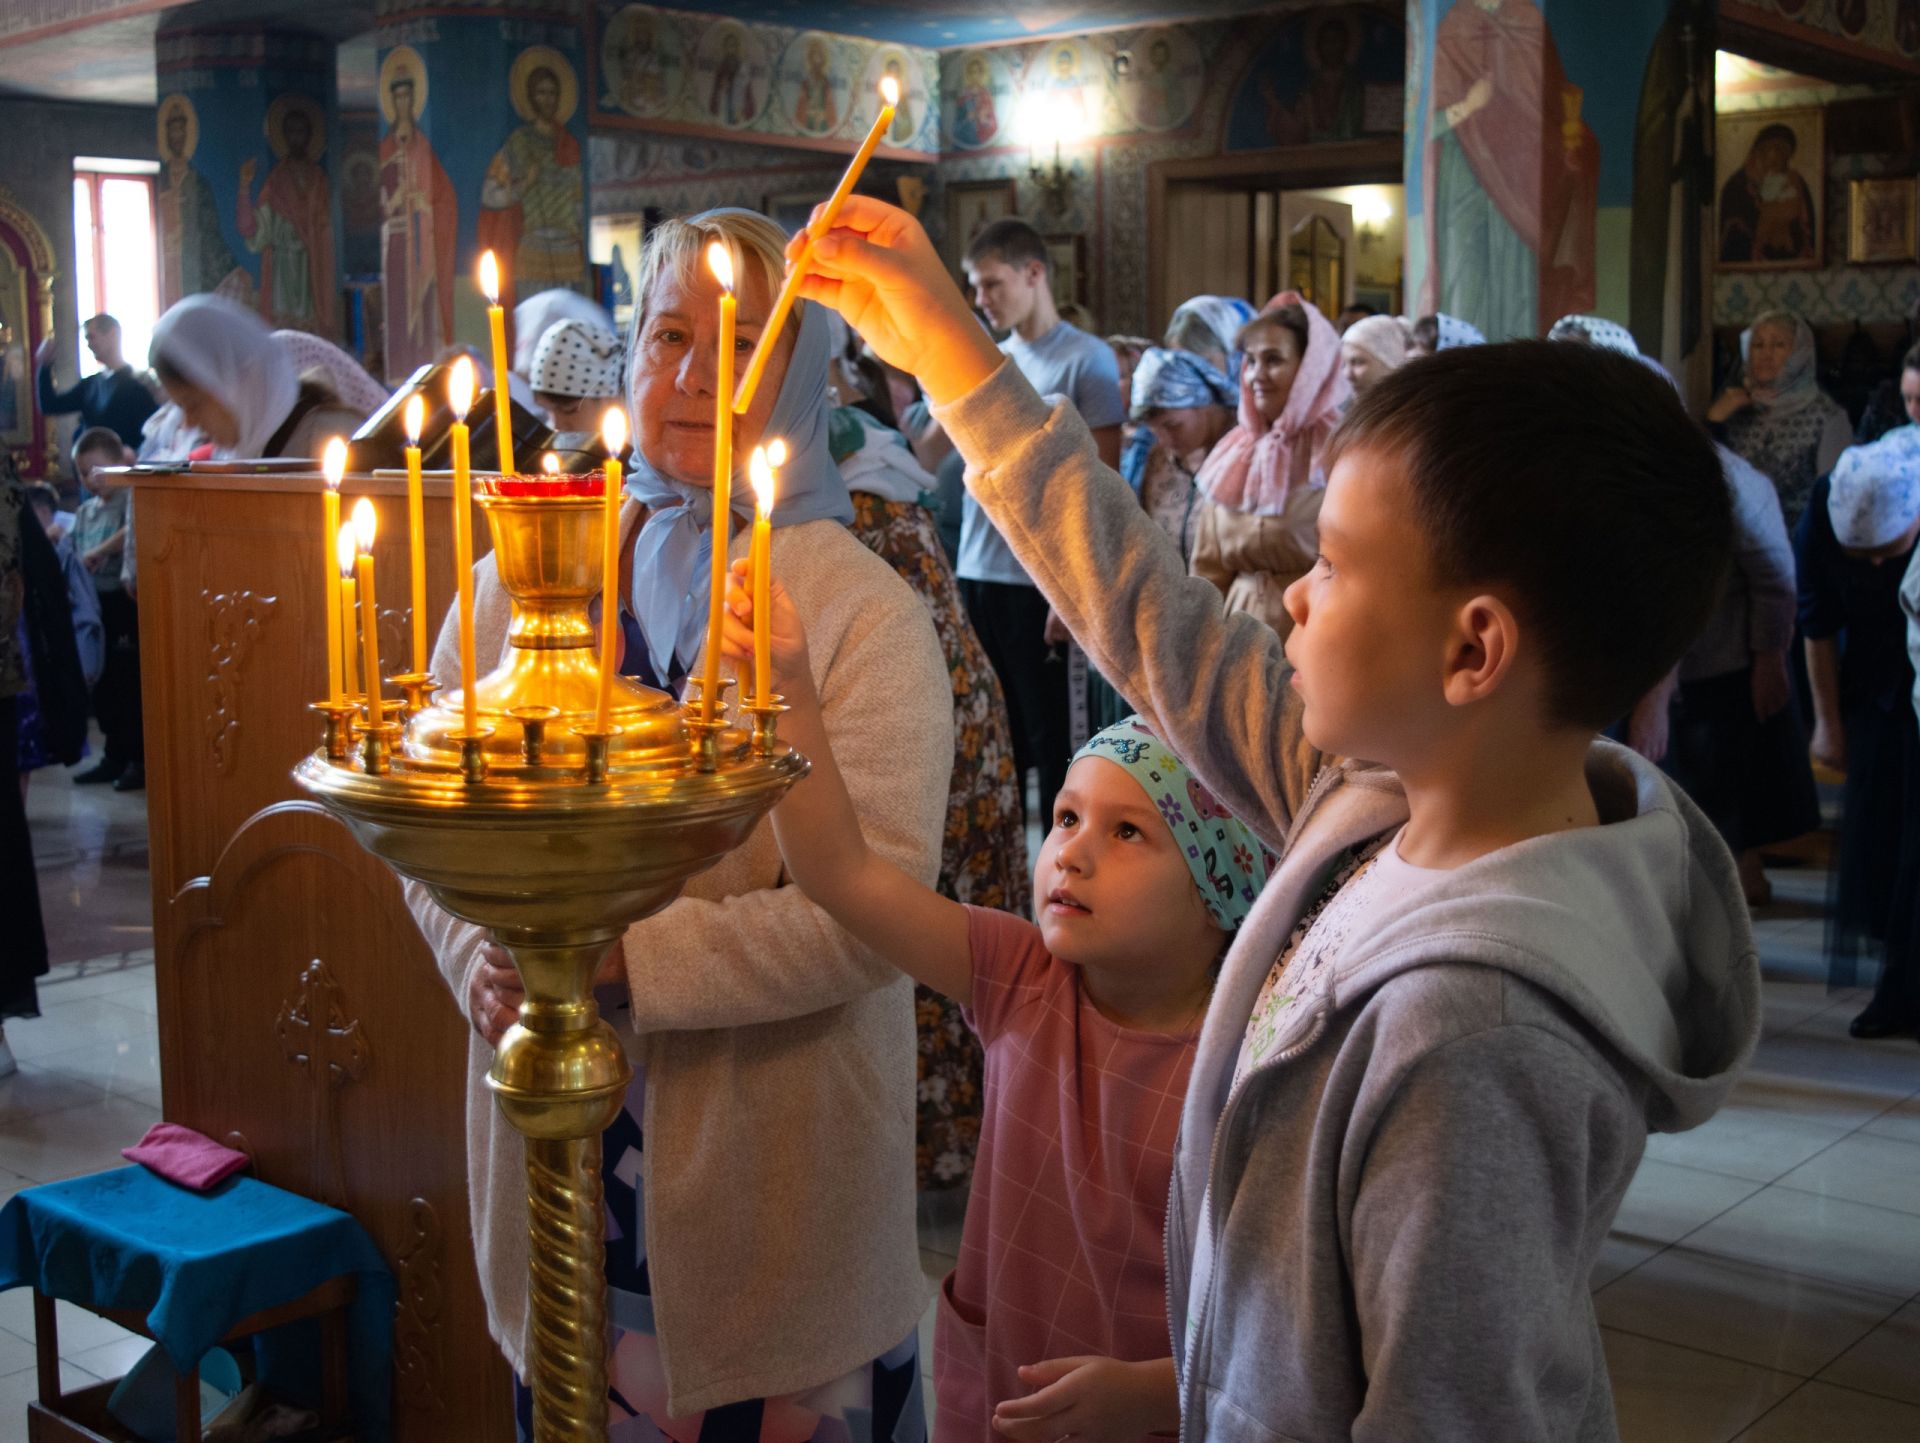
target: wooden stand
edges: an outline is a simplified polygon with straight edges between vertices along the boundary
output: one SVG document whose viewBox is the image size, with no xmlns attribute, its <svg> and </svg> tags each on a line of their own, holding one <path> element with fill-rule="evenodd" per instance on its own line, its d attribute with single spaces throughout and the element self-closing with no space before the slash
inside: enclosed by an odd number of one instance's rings
<svg viewBox="0 0 1920 1443">
<path fill-rule="evenodd" d="M 34 1305 L 38 1401 L 29 1404 L 29 1443 L 116 1443 L 130 1435 L 108 1414 L 106 1404 L 115 1384 L 105 1383 L 63 1395 L 60 1389 L 55 1299 L 35 1290 Z M 321 1318 L 324 1392 L 320 1428 L 303 1435 L 311 1443 L 351 1442 L 353 1434 L 348 1415 L 346 1311 L 358 1292 L 351 1276 L 333 1279 L 288 1304 L 246 1316 L 218 1341 L 236 1342 L 281 1325 L 312 1317 Z M 200 1443 L 202 1436 L 198 1365 L 175 1379 L 175 1435 L 179 1443 Z M 143 1315 L 135 1310 L 93 1307 L 88 1309 L 133 1332 L 152 1339 Z"/>
<path fill-rule="evenodd" d="M 365 1226 L 396 1276 L 394 1443 L 512 1443 L 511 1373 L 489 1336 L 473 1258 L 465 1174 L 469 1026 L 414 925 L 395 878 L 318 805 L 297 798 L 289 770 L 320 743 L 322 726 L 306 704 L 325 693 L 321 477 L 185 473 L 127 476 L 133 487 L 164 1116 L 248 1154 L 261 1180 L 343 1209 Z M 343 510 L 368 494 L 381 512 L 376 563 L 383 578 L 380 652 L 396 672 L 411 665 L 405 479 L 347 477 Z M 448 482 L 426 481 L 428 602 L 435 635 L 454 594 Z"/>
</svg>

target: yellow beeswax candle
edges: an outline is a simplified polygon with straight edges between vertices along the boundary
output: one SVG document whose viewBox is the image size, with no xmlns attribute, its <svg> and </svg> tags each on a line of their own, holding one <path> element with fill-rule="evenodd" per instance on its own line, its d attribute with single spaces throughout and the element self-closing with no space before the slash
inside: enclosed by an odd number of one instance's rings
<svg viewBox="0 0 1920 1443">
<path fill-rule="evenodd" d="M 743 415 L 751 404 L 774 345 L 797 297 L 798 287 L 806 269 L 813 244 L 833 226 L 840 211 L 893 120 L 899 100 L 898 85 L 891 75 L 880 81 L 883 104 L 869 132 L 820 213 L 806 227 L 806 240 L 800 253 L 790 264 L 784 283 L 758 339 L 733 400 L 733 412 Z"/>
<path fill-rule="evenodd" d="M 470 432 L 465 419 L 474 399 L 475 377 L 471 359 L 462 356 L 455 362 L 449 380 L 449 403 L 455 419 L 450 431 L 453 468 L 453 510 L 456 576 L 458 591 L 458 625 L 464 732 L 470 737 L 478 733 L 472 570 Z"/>
<path fill-rule="evenodd" d="M 599 678 L 594 729 L 602 734 L 611 730 L 611 697 L 616 664 L 615 649 L 619 626 L 619 527 L 623 474 L 619 457 L 627 442 L 627 419 L 623 408 L 614 405 L 605 412 L 601 433 L 608 455 L 605 465 L 606 488 L 604 500 Z"/>
<path fill-rule="evenodd" d="M 417 393 L 408 399 L 404 412 L 404 422 L 409 442 L 405 449 L 409 528 L 410 606 L 412 641 L 412 673 L 426 674 L 429 664 L 426 615 L 422 456 L 419 444 L 424 420 L 424 398 Z"/>
<path fill-rule="evenodd" d="M 378 725 L 383 719 L 381 706 L 382 676 L 378 658 L 378 618 L 372 549 L 377 529 L 377 520 L 374 505 L 369 498 L 363 497 L 356 501 L 352 516 L 352 527 L 357 545 L 356 573 L 366 696 L 366 715 L 369 726 Z"/>
<path fill-rule="evenodd" d="M 350 704 L 358 699 L 362 690 L 358 673 L 356 621 L 357 617 L 357 591 L 355 575 L 356 546 L 353 525 L 349 523 L 339 527 L 336 540 L 336 564 L 338 569 L 339 627 L 343 642 L 342 649 L 344 700 Z"/>
<path fill-rule="evenodd" d="M 701 706 L 703 720 L 713 721 L 718 691 L 730 525 L 732 450 L 732 411 L 728 402 L 732 394 L 736 315 L 732 261 L 727 247 L 716 240 L 708 246 L 707 263 L 723 288 L 720 305 L 716 388 L 712 510 L 712 562 L 709 622 L 706 643 Z"/>
<path fill-rule="evenodd" d="M 777 468 L 786 458 L 785 442 L 776 438 L 768 447 L 755 447 L 749 469 L 756 502 L 756 512 L 751 539 L 749 575 L 753 608 L 755 704 L 762 707 L 771 706 L 773 693 L 771 667 L 770 614 L 770 578 L 771 514 L 776 501 Z"/>
<path fill-rule="evenodd" d="M 480 263 L 480 286 L 487 299 L 494 386 L 497 440 L 500 474 L 512 475 L 516 470 L 512 447 L 512 414 L 503 307 L 499 304 L 500 286 L 499 266 L 493 250 L 483 252 Z"/>
<path fill-rule="evenodd" d="M 343 438 L 335 437 L 327 442 L 323 451 L 322 466 L 325 483 L 323 494 L 323 581 L 329 704 L 337 706 L 343 704 L 340 580 L 335 549 L 340 525 L 340 487 L 347 460 L 347 445 Z"/>
</svg>

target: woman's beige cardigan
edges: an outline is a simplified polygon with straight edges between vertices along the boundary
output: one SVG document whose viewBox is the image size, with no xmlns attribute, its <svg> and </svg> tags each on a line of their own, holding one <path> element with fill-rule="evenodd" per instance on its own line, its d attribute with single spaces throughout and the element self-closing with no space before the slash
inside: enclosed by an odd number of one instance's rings
<svg viewBox="0 0 1920 1443">
<path fill-rule="evenodd" d="M 633 1030 L 623 1038 L 637 1067 L 645 1067 L 645 1240 L 658 1336 L 673 1415 L 816 1387 L 887 1352 L 913 1333 L 930 1294 L 918 1260 L 914 1190 L 916 1055 L 911 983 L 861 946 L 784 880 L 770 826 L 763 821 L 744 846 L 689 883 L 682 898 L 625 934 Z M 930 886 L 937 877 L 952 755 L 950 684 L 927 610 L 906 583 L 837 522 L 813 521 L 773 532 L 772 566 L 805 617 L 813 669 L 828 732 L 870 845 Z M 493 1335 L 524 1377 L 527 1327 L 524 1149 L 482 1085 L 492 1052 L 474 1036 L 469 1045 L 469 1188 L 479 1269 Z M 409 901 L 462 1011 L 481 936 L 410 886 Z M 476 640 L 483 659 L 504 653 L 509 604 L 487 557 L 477 565 Z M 433 663 L 439 677 L 458 676 L 452 626 L 443 626 Z"/>
</svg>

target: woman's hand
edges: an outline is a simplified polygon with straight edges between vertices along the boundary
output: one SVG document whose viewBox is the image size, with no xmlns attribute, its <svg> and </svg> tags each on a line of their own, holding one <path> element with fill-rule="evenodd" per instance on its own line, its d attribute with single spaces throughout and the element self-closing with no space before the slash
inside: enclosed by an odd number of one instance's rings
<svg viewBox="0 0 1920 1443">
<path fill-rule="evenodd" d="M 481 944 L 479 963 L 469 981 L 467 1002 L 470 1020 L 478 1036 L 490 1047 L 497 1048 L 502 1036 L 519 1019 L 519 1009 L 525 995 L 521 978 L 510 954 L 499 944 L 488 941 Z M 623 943 L 616 941 L 603 959 L 592 980 L 595 986 L 624 980 L 626 975 Z"/>
<path fill-rule="evenodd" d="M 837 310 L 885 363 L 915 375 L 934 404 L 944 404 L 965 395 L 1001 365 L 1003 358 L 972 313 L 920 224 L 904 211 L 873 198 L 850 195 L 833 227 L 813 243 L 798 294 Z M 788 246 L 789 265 L 795 262 L 805 243 L 803 230 Z"/>
<path fill-rule="evenodd" d="M 1728 387 L 1709 406 L 1705 418 L 1710 423 L 1720 423 L 1752 404 L 1751 395 L 1745 388 L 1737 385 Z"/>
<path fill-rule="evenodd" d="M 770 582 L 770 659 L 775 686 L 783 692 L 794 693 L 803 685 L 811 685 L 811 671 L 803 624 L 795 607 L 778 579 Z M 726 610 L 723 632 L 723 655 L 735 662 L 746 677 L 754 664 L 753 606 L 749 588 L 749 560 L 735 559 L 728 577 Z"/>
<path fill-rule="evenodd" d="M 506 950 L 495 942 L 482 943 L 480 960 L 468 983 L 468 1013 L 476 1034 L 490 1047 L 497 1047 L 506 1030 L 516 1022 L 524 991 L 518 971 Z"/>
<path fill-rule="evenodd" d="M 1131 1443 L 1146 1433 L 1175 1432 L 1179 1426 L 1179 1401 L 1171 1357 L 1140 1363 L 1126 1363 L 1112 1358 L 1083 1356 L 1054 1360 L 1019 1368 L 1020 1380 L 1038 1390 L 1025 1397 L 1001 1402 L 995 1409 L 992 1426 L 999 1435 L 1019 1443 L 1051 1443 L 1068 1436 L 1090 1443 Z"/>
</svg>

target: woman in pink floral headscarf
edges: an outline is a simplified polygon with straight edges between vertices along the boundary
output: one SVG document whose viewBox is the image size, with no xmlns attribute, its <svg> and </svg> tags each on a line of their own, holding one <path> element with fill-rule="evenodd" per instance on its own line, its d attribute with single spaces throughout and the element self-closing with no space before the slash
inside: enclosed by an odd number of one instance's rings
<svg viewBox="0 0 1920 1443">
<path fill-rule="evenodd" d="M 1195 481 L 1205 499 L 1195 529 L 1192 571 L 1220 587 L 1229 610 L 1249 611 L 1284 636 L 1292 626 L 1282 601 L 1287 586 L 1311 569 L 1317 550 L 1317 520 L 1326 482 L 1319 459 L 1353 392 L 1342 372 L 1339 335 L 1316 307 L 1291 291 L 1281 293 L 1241 329 L 1233 344 L 1242 354 L 1237 426 L 1212 450 Z"/>
</svg>

